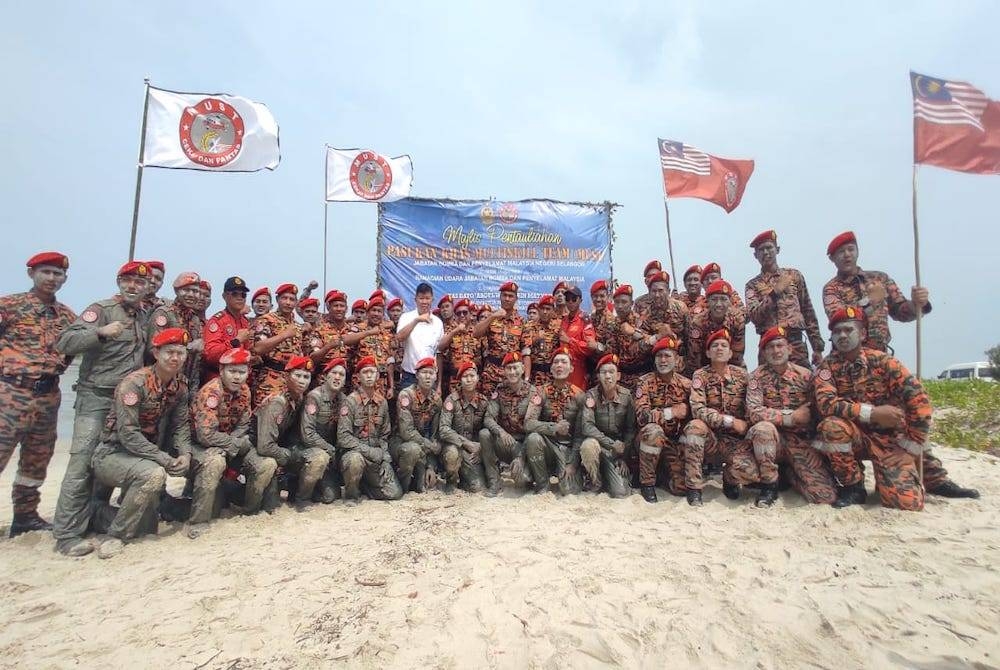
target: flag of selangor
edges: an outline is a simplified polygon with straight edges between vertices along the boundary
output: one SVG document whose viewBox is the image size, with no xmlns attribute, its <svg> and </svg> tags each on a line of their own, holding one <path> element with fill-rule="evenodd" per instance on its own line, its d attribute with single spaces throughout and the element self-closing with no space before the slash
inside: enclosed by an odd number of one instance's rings
<svg viewBox="0 0 1000 670">
<path fill-rule="evenodd" d="M 143 166 L 218 171 L 248 172 L 264 169 L 275 170 L 280 160 L 278 125 L 266 106 L 241 97 L 221 94 L 181 93 L 149 87 L 145 143 L 142 162 Z"/>
<path fill-rule="evenodd" d="M 412 162 L 408 155 L 390 158 L 372 151 L 355 149 L 339 150 L 328 146 L 326 166 L 326 201 L 383 202 L 400 200 L 409 196 L 412 184 Z"/>
<path fill-rule="evenodd" d="M 728 214 L 740 204 L 743 194 L 754 168 L 754 161 L 721 158 L 707 154 L 681 142 L 658 139 L 665 197 L 694 197 L 712 202 L 724 208 Z"/>
<path fill-rule="evenodd" d="M 950 81 L 910 72 L 914 106 L 914 162 L 968 173 L 989 174 L 1000 174 L 1000 102 L 988 99 L 983 92 L 964 82 Z"/>
</svg>

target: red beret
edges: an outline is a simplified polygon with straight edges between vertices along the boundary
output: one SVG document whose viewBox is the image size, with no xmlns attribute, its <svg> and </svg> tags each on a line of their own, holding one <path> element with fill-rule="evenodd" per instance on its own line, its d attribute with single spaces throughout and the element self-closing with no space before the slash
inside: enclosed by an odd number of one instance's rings
<svg viewBox="0 0 1000 670">
<path fill-rule="evenodd" d="M 314 367 L 312 360 L 306 356 L 294 356 L 289 359 L 284 368 L 285 371 L 291 371 L 299 369 L 311 372 Z"/>
<path fill-rule="evenodd" d="M 181 272 L 176 278 L 173 283 L 173 289 L 179 289 L 195 284 L 201 284 L 201 277 L 196 272 Z"/>
<path fill-rule="evenodd" d="M 709 274 L 718 273 L 721 277 L 721 268 L 718 263 L 711 262 L 702 267 L 700 275 L 702 282 Z"/>
<path fill-rule="evenodd" d="M 730 295 L 732 293 L 732 289 L 729 283 L 721 279 L 719 279 L 712 282 L 706 289 L 706 296 L 710 296 L 716 294 Z"/>
<path fill-rule="evenodd" d="M 414 372 L 420 371 L 421 369 L 436 366 L 436 359 L 433 357 L 426 357 L 419 360 L 416 364 L 414 368 Z"/>
<path fill-rule="evenodd" d="M 557 292 L 561 290 L 565 291 L 568 287 L 567 281 L 560 281 L 552 288 L 552 293 L 553 295 Z"/>
<path fill-rule="evenodd" d="M 519 290 L 517 283 L 513 281 L 509 281 L 502 284 L 499 288 L 499 292 L 512 292 L 517 293 Z"/>
<path fill-rule="evenodd" d="M 568 347 L 563 345 L 554 349 L 549 360 L 553 362 L 555 358 L 560 355 L 564 355 L 569 358 L 571 362 L 573 357 Z"/>
<path fill-rule="evenodd" d="M 757 246 L 766 242 L 772 242 L 777 243 L 777 236 L 775 230 L 767 230 L 757 235 L 750 243 L 750 247 L 756 249 Z"/>
<path fill-rule="evenodd" d="M 58 252 L 41 252 L 31 257 L 25 265 L 29 268 L 34 268 L 40 265 L 47 265 L 61 268 L 68 269 L 69 265 L 69 260 L 67 256 Z"/>
<path fill-rule="evenodd" d="M 533 310 L 538 310 L 539 306 L 537 302 L 532 302 L 527 305 L 526 311 L 529 312 Z"/>
<path fill-rule="evenodd" d="M 261 287 L 256 290 L 253 294 L 251 300 L 255 300 L 259 297 L 263 295 L 267 296 L 270 300 L 271 294 L 269 288 L 265 287 Z"/>
<path fill-rule="evenodd" d="M 377 364 L 375 358 L 372 356 L 365 356 L 358 360 L 355 365 L 355 371 L 359 372 L 367 368 L 377 368 Z"/>
<path fill-rule="evenodd" d="M 619 359 L 618 355 L 611 353 L 605 355 L 598 361 L 597 366 L 597 370 L 599 371 L 601 367 L 608 364 L 619 365 Z"/>
<path fill-rule="evenodd" d="M 370 300 L 367 304 L 367 310 L 371 310 L 375 307 L 383 307 L 385 303 L 384 302 L 383 298 L 376 296 Z"/>
<path fill-rule="evenodd" d="M 344 368 L 346 373 L 347 366 L 347 362 L 345 358 L 341 357 L 336 357 L 330 361 L 326 364 L 323 370 L 324 374 L 330 371 L 335 367 L 340 366 Z"/>
<path fill-rule="evenodd" d="M 328 304 L 331 302 L 342 302 L 346 303 L 347 299 L 347 295 L 343 292 L 335 289 L 329 291 L 326 295 L 324 299 L 324 303 Z"/>
<path fill-rule="evenodd" d="M 228 350 L 219 357 L 219 365 L 243 365 L 248 364 L 251 356 L 250 352 L 248 350 L 241 348 L 234 348 Z"/>
<path fill-rule="evenodd" d="M 173 344 L 186 345 L 190 342 L 190 337 L 186 330 L 182 328 L 168 328 L 161 331 L 152 338 L 152 347 L 160 347 Z"/>
<path fill-rule="evenodd" d="M 523 362 L 522 361 L 520 353 L 516 352 L 508 352 L 503 358 L 502 362 L 502 366 L 506 366 L 513 363 Z"/>
<path fill-rule="evenodd" d="M 645 278 L 645 282 L 647 287 L 651 285 L 656 282 L 665 282 L 669 284 L 670 279 L 669 275 L 666 271 L 662 271 L 662 270 L 649 275 Z"/>
<path fill-rule="evenodd" d="M 357 299 L 352 305 L 352 311 L 361 310 L 367 310 L 367 302 L 363 299 Z"/>
<path fill-rule="evenodd" d="M 151 269 L 156 269 L 161 271 L 161 272 L 165 271 L 165 265 L 163 261 L 155 260 L 154 260 L 144 262 Z"/>
<path fill-rule="evenodd" d="M 598 292 L 602 290 L 606 291 L 608 287 L 606 280 L 602 279 L 596 281 L 591 285 L 590 290 L 590 294 L 593 295 Z"/>
<path fill-rule="evenodd" d="M 539 308 L 543 306 L 554 306 L 554 299 L 552 295 L 545 294 L 541 296 L 538 301 L 536 306 Z"/>
<path fill-rule="evenodd" d="M 369 300 L 370 300 L 376 297 L 380 297 L 384 300 L 386 296 L 385 292 L 381 289 L 376 289 L 369 295 Z"/>
<path fill-rule="evenodd" d="M 434 316 L 440 316 L 441 311 L 440 309 L 435 307 L 431 312 Z"/>
<path fill-rule="evenodd" d="M 722 339 L 726 340 L 727 342 L 731 342 L 732 340 L 731 334 L 727 328 L 722 328 L 711 333 L 707 338 L 705 344 L 705 348 L 708 349 L 715 340 Z"/>
<path fill-rule="evenodd" d="M 827 251 L 828 256 L 832 255 L 842 246 L 849 243 L 857 243 L 856 237 L 853 231 L 847 231 L 838 235 L 832 239 L 828 246 Z"/>
<path fill-rule="evenodd" d="M 464 361 L 458 365 L 456 375 L 459 380 L 468 370 L 477 370 L 475 363 L 471 361 Z"/>
<path fill-rule="evenodd" d="M 299 302 L 298 307 L 301 310 L 311 307 L 319 308 L 319 301 L 315 298 L 310 297 L 302 300 Z"/>
<path fill-rule="evenodd" d="M 650 260 L 644 268 L 643 273 L 644 276 L 652 270 L 661 271 L 663 266 L 659 260 Z"/>
<path fill-rule="evenodd" d="M 143 262 L 135 261 L 131 261 L 122 265 L 118 272 L 118 277 L 130 275 L 134 275 L 142 277 L 147 277 L 149 274 L 149 266 Z"/>
<path fill-rule="evenodd" d="M 759 350 L 763 350 L 768 343 L 776 339 L 787 339 L 787 333 L 785 328 L 781 326 L 776 326 L 767 330 L 761 337 L 759 343 Z"/>
<path fill-rule="evenodd" d="M 654 344 L 652 351 L 654 355 L 659 351 L 668 349 L 676 351 L 679 349 L 679 343 L 677 339 L 670 337 L 663 337 Z"/>
<path fill-rule="evenodd" d="M 633 294 L 633 290 L 631 285 L 627 284 L 622 284 L 614 290 L 613 297 L 615 298 L 621 295 L 627 295 L 631 297 Z"/>
<path fill-rule="evenodd" d="M 286 293 L 298 294 L 298 290 L 297 286 L 291 283 L 283 283 L 276 288 L 275 292 L 275 296 L 280 296 Z"/>
<path fill-rule="evenodd" d="M 477 314 L 481 314 L 484 312 L 493 312 L 492 307 L 488 304 L 483 304 L 479 305 L 477 312 Z"/>
<path fill-rule="evenodd" d="M 865 313 L 861 308 L 853 306 L 848 306 L 836 310 L 829 318 L 828 328 L 832 330 L 837 324 L 847 321 L 865 321 Z"/>
<path fill-rule="evenodd" d="M 689 267 L 684 273 L 683 278 L 686 279 L 689 275 L 694 274 L 701 276 L 702 267 L 696 264 Z"/>
<path fill-rule="evenodd" d="M 437 304 L 438 308 L 440 308 L 446 303 L 452 303 L 454 302 L 452 298 L 449 294 L 445 294 L 445 295 L 441 297 Z"/>
<path fill-rule="evenodd" d="M 454 309 L 467 308 L 471 308 L 471 302 L 466 298 L 462 298 L 454 302 Z"/>
<path fill-rule="evenodd" d="M 200 280 L 199 285 L 202 289 L 206 291 L 211 292 L 212 288 L 211 284 L 206 280 Z"/>
<path fill-rule="evenodd" d="M 403 307 L 403 301 L 398 297 L 390 300 L 386 305 L 386 309 L 391 309 L 396 306 Z"/>
</svg>

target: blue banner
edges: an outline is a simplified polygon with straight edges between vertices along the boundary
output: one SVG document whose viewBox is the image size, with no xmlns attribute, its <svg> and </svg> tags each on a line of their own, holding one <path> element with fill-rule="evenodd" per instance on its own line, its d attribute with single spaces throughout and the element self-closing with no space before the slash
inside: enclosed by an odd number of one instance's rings
<svg viewBox="0 0 1000 670">
<path fill-rule="evenodd" d="M 417 284 L 425 281 L 432 286 L 437 297 L 447 294 L 498 307 L 498 286 L 511 279 L 520 285 L 519 308 L 522 313 L 527 304 L 548 293 L 558 281 L 565 280 L 582 288 L 585 306 L 589 310 L 589 287 L 596 279 L 611 279 L 611 204 L 583 204 L 538 200 L 503 202 L 492 200 L 442 200 L 409 198 L 380 205 L 378 262 L 381 286 L 392 295 L 402 297 L 410 309 Z"/>
</svg>

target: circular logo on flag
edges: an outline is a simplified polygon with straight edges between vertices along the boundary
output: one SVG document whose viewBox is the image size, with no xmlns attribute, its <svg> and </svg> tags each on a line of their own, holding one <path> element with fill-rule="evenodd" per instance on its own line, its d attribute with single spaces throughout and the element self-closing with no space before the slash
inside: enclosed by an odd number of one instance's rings
<svg viewBox="0 0 1000 670">
<path fill-rule="evenodd" d="M 349 178 L 350 184 L 355 194 L 366 200 L 377 200 L 383 198 L 388 192 L 392 184 L 393 177 L 390 165 L 382 156 L 370 151 L 361 151 L 351 164 Z"/>
<path fill-rule="evenodd" d="M 499 216 L 502 222 L 507 223 L 512 223 L 518 220 L 519 215 L 518 206 L 514 203 L 503 203 L 499 209 Z"/>
<path fill-rule="evenodd" d="M 244 121 L 237 111 L 229 104 L 217 98 L 205 98 L 193 106 L 186 107 L 182 113 L 179 126 L 179 138 L 182 150 L 188 159 L 195 163 L 211 168 L 223 167 L 236 159 L 240 153 L 244 136 Z"/>
</svg>

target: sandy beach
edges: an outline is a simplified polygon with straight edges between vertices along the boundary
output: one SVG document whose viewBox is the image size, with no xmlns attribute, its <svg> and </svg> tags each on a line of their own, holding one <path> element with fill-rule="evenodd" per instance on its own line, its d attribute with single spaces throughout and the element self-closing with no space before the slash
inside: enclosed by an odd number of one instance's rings
<svg viewBox="0 0 1000 670">
<path fill-rule="evenodd" d="M 941 447 L 939 454 L 958 482 L 978 485 L 984 495 L 979 501 L 931 499 L 924 513 L 892 512 L 871 504 L 840 511 L 805 504 L 796 494 L 785 494 L 772 510 L 754 509 L 749 492 L 739 503 L 725 500 L 716 481 L 706 492 L 706 506 L 697 510 L 661 491 L 661 504 L 649 505 L 638 495 L 616 501 L 604 496 L 507 495 L 494 500 L 463 493 L 412 495 L 397 503 L 315 506 L 303 514 L 285 506 L 274 515 L 220 520 L 203 538 L 188 540 L 177 525 L 161 524 L 161 536 L 140 541 L 112 560 L 61 558 L 49 534 L 35 533 L 0 542 L 0 667 L 22 668 L 107 667 L 237 668 L 402 667 L 463 668 L 721 667 L 770 668 L 827 667 L 988 668 L 1000 666 L 1000 459 Z M 62 440 L 43 493 L 42 514 L 52 515 L 68 445 Z M 7 468 L 0 485 L 8 492 L 14 468 Z M 11 511 L 0 510 L 4 539 Z"/>
</svg>

